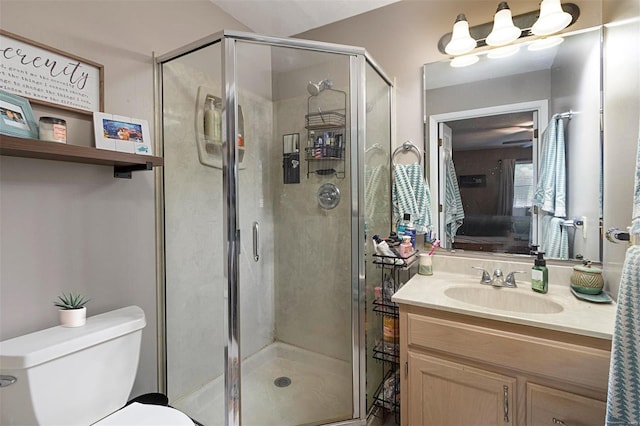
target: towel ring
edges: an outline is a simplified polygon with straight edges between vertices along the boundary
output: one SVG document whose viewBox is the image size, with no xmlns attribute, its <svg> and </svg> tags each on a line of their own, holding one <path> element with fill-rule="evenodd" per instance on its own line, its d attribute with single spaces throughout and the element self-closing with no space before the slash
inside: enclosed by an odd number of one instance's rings
<svg viewBox="0 0 640 426">
<path fill-rule="evenodd" d="M 392 161 L 398 153 L 403 152 L 407 152 L 412 150 L 416 152 L 418 155 L 418 163 L 421 164 L 422 156 L 422 151 L 412 142 L 408 140 L 401 144 L 403 145 L 397 147 L 393 152 L 392 157 Z"/>
</svg>

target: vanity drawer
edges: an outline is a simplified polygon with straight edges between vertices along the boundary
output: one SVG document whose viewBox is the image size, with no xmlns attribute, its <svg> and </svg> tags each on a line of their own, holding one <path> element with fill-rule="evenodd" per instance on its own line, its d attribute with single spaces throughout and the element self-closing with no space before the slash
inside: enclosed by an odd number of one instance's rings
<svg viewBox="0 0 640 426">
<path fill-rule="evenodd" d="M 606 402 L 598 400 L 527 382 L 527 426 L 547 425 L 551 426 L 564 425 L 583 426 L 592 425 L 605 425 L 606 409 Z"/>
<path fill-rule="evenodd" d="M 606 390 L 609 368 L 610 352 L 602 349 L 576 345 L 557 340 L 552 340 L 530 335 L 479 326 L 468 323 L 430 317 L 409 313 L 407 317 L 407 343 L 409 347 L 421 348 L 439 351 L 456 356 L 477 360 L 483 363 L 561 380 L 599 390 Z"/>
</svg>

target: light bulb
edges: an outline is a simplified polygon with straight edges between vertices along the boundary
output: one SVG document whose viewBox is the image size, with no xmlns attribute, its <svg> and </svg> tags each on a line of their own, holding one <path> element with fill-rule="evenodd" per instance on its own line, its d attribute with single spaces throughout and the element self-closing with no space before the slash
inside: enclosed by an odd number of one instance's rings
<svg viewBox="0 0 640 426">
<path fill-rule="evenodd" d="M 564 38 L 558 36 L 543 38 L 534 41 L 528 45 L 528 51 L 536 51 L 543 50 L 549 48 L 554 47 L 560 44 L 564 41 Z"/>
<path fill-rule="evenodd" d="M 472 50 L 476 47 L 477 43 L 470 35 L 468 22 L 464 14 L 459 14 L 454 24 L 450 42 L 446 45 L 445 50 L 446 53 L 452 55 L 459 55 L 470 52 Z"/>
<path fill-rule="evenodd" d="M 515 26 L 513 23 L 511 11 L 506 2 L 501 2 L 498 7 L 494 19 L 493 29 L 486 39 L 486 44 L 490 46 L 500 46 L 508 44 L 519 38 L 521 34 L 521 29 Z"/>
<path fill-rule="evenodd" d="M 531 29 L 531 32 L 536 35 L 548 35 L 559 31 L 567 27 L 571 22 L 572 18 L 571 14 L 563 11 L 561 5 L 560 0 L 543 0 L 541 4 L 540 13 L 538 20 L 534 24 Z"/>
<path fill-rule="evenodd" d="M 457 68 L 464 67 L 474 64 L 479 61 L 479 57 L 476 55 L 463 55 L 465 56 L 460 56 L 456 57 L 450 62 L 450 66 L 453 67 Z"/>
<path fill-rule="evenodd" d="M 511 56 L 518 52 L 520 49 L 520 44 L 515 44 L 513 45 L 505 46 L 490 50 L 487 55 L 487 57 L 492 59 L 503 58 Z"/>
</svg>

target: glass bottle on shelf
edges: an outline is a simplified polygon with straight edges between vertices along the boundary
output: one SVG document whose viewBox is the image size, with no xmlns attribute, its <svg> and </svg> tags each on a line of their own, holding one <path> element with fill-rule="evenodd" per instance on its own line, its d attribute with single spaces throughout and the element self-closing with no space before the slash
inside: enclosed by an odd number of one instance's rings
<svg viewBox="0 0 640 426">
<path fill-rule="evenodd" d="M 214 97 L 207 97 L 204 114 L 204 134 L 208 142 L 219 144 L 221 143 L 221 116 L 220 111 L 216 107 Z"/>
</svg>

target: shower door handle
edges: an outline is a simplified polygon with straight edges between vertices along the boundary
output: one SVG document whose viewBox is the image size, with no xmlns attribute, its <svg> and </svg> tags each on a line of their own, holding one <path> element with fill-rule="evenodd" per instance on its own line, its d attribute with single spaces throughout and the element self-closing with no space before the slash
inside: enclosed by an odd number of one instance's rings
<svg viewBox="0 0 640 426">
<path fill-rule="evenodd" d="M 257 262 L 259 261 L 259 226 L 258 222 L 254 222 L 253 225 L 253 253 L 254 261 Z"/>
</svg>

